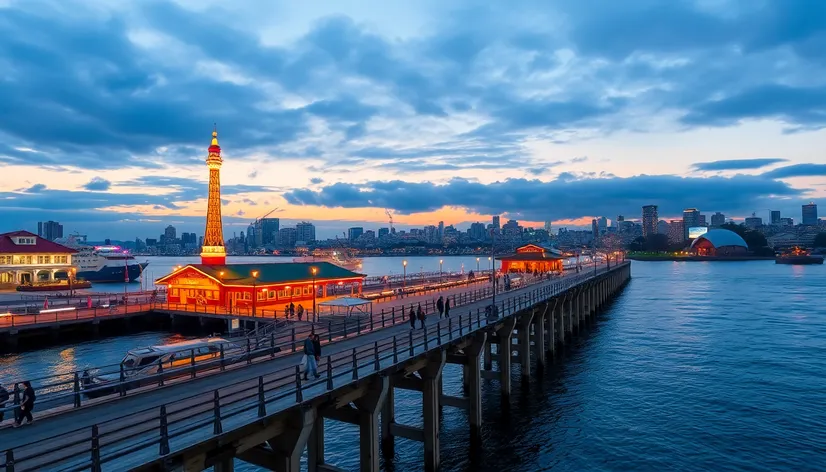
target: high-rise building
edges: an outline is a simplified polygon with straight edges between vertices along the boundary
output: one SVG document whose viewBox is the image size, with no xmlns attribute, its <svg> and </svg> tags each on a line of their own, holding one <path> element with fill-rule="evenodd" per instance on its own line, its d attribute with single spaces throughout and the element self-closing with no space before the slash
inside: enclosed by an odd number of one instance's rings
<svg viewBox="0 0 826 472">
<path fill-rule="evenodd" d="M 802 205 L 802 216 L 801 225 L 818 225 L 818 217 L 817 206 L 813 201 L 808 204 Z"/>
<path fill-rule="evenodd" d="M 360 237 L 363 233 L 364 232 L 363 227 L 353 227 L 348 229 L 348 240 L 350 241 L 354 241 Z"/>
<path fill-rule="evenodd" d="M 174 226 L 170 225 L 165 228 L 164 235 L 164 237 L 166 244 L 173 244 L 177 238 L 176 232 L 176 228 Z"/>
<path fill-rule="evenodd" d="M 700 212 L 695 208 L 690 208 L 683 211 L 684 238 L 684 239 L 688 239 L 689 229 L 695 227 L 700 227 Z"/>
<path fill-rule="evenodd" d="M 296 237 L 297 241 L 301 241 L 307 243 L 314 242 L 316 239 L 316 234 L 315 227 L 312 223 L 306 222 L 301 222 L 296 225 Z"/>
<path fill-rule="evenodd" d="M 280 247 L 288 248 L 295 246 L 297 239 L 296 240 L 297 233 L 296 228 L 280 228 L 277 234 L 276 244 Z"/>
<path fill-rule="evenodd" d="M 718 227 L 724 224 L 725 224 L 725 215 L 719 212 L 717 212 L 711 216 L 711 226 L 714 227 Z"/>
<path fill-rule="evenodd" d="M 677 244 L 685 242 L 684 235 L 684 224 L 682 220 L 671 220 L 669 224 L 669 230 L 668 235 L 669 243 L 673 244 Z"/>
<path fill-rule="evenodd" d="M 280 228 L 280 218 L 262 218 L 256 221 L 258 221 L 255 233 L 256 241 L 255 239 L 257 245 L 269 245 L 276 244 L 278 235 Z"/>
<path fill-rule="evenodd" d="M 592 219 L 592 234 L 595 240 L 599 237 L 599 232 L 598 223 L 597 219 Z"/>
<path fill-rule="evenodd" d="M 226 261 L 226 255 L 225 242 L 223 238 L 221 210 L 220 185 L 220 169 L 222 164 L 221 149 L 218 143 L 217 130 L 213 130 L 211 144 L 208 149 L 208 155 L 206 161 L 209 171 L 208 196 L 208 202 L 206 225 L 201 253 L 201 263 L 209 265 L 224 265 Z"/>
<path fill-rule="evenodd" d="M 469 236 L 473 239 L 478 241 L 482 241 L 486 239 L 486 229 L 484 223 L 476 222 L 471 224 L 469 231 Z"/>
<path fill-rule="evenodd" d="M 547 234 L 550 234 L 552 230 L 552 222 L 551 220 L 547 220 L 546 222 L 545 220 L 544 227 L 545 231 L 549 233 Z"/>
<path fill-rule="evenodd" d="M 707 218 L 705 214 L 700 214 L 699 217 L 699 226 L 703 227 L 707 227 L 708 226 L 707 222 Z"/>
<path fill-rule="evenodd" d="M 384 237 L 388 237 L 389 235 L 389 228 L 383 227 L 385 228 L 379 228 L 378 233 L 378 238 L 380 239 Z"/>
<path fill-rule="evenodd" d="M 603 216 L 598 218 L 597 217 L 597 222 L 598 230 L 600 235 L 603 235 L 607 233 L 607 218 Z"/>
<path fill-rule="evenodd" d="M 785 217 L 780 219 L 780 226 L 786 227 L 790 227 L 794 226 L 794 223 L 793 218 L 785 218 Z"/>
<path fill-rule="evenodd" d="M 439 221 L 438 226 L 438 237 L 440 241 L 444 239 L 444 232 L 445 226 L 443 221 Z"/>
<path fill-rule="evenodd" d="M 492 222 L 494 230 L 495 229 L 500 229 L 500 216 L 498 215 L 492 217 Z"/>
<path fill-rule="evenodd" d="M 647 205 L 642 207 L 642 227 L 643 237 L 648 237 L 657 233 L 658 215 L 658 209 L 657 205 Z"/>
<path fill-rule="evenodd" d="M 762 218 L 752 214 L 752 216 L 750 217 L 746 217 L 745 220 L 745 226 L 750 229 L 759 229 L 762 225 Z"/>
<path fill-rule="evenodd" d="M 781 216 L 781 212 L 779 211 L 771 211 L 770 214 L 770 224 L 773 226 L 779 226 L 780 224 Z"/>
<path fill-rule="evenodd" d="M 51 220 L 44 222 L 38 222 L 38 236 L 53 242 L 55 239 L 63 237 L 63 226 L 59 223 Z"/>
<path fill-rule="evenodd" d="M 659 220 L 657 224 L 657 233 L 660 234 L 667 236 L 670 234 L 670 226 L 668 222 L 664 220 Z"/>
</svg>

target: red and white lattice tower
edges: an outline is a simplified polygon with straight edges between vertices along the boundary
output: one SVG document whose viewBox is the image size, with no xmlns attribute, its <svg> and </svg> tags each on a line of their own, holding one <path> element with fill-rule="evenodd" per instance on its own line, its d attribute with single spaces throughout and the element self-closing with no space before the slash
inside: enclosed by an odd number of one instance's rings
<svg viewBox="0 0 826 472">
<path fill-rule="evenodd" d="M 206 162 L 209 172 L 208 202 L 206 224 L 201 255 L 201 263 L 207 265 L 224 265 L 226 261 L 226 252 L 224 244 L 222 226 L 220 187 L 220 169 L 222 164 L 221 151 L 217 137 L 217 129 L 212 132 L 212 140 L 208 150 Z"/>
</svg>

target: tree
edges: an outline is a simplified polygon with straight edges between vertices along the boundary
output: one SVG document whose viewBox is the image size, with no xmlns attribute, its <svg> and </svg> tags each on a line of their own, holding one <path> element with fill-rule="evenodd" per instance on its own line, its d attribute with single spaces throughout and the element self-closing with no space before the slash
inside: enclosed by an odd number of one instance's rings
<svg viewBox="0 0 826 472">
<path fill-rule="evenodd" d="M 664 234 L 658 234 L 653 234 L 648 237 L 645 244 L 646 250 L 653 252 L 661 252 L 669 250 L 669 244 L 668 237 Z"/>
<path fill-rule="evenodd" d="M 819 248 L 822 247 L 826 247 L 826 232 L 821 232 L 816 235 L 813 243 L 813 247 Z"/>
<path fill-rule="evenodd" d="M 628 246 L 628 251 L 639 252 L 645 250 L 646 239 L 641 236 L 634 239 Z"/>
<path fill-rule="evenodd" d="M 732 223 L 727 223 L 720 226 L 721 229 L 725 229 L 734 232 L 742 237 L 751 251 L 757 251 L 769 245 L 764 235 L 758 231 L 750 230 L 741 225 L 737 225 Z"/>
</svg>

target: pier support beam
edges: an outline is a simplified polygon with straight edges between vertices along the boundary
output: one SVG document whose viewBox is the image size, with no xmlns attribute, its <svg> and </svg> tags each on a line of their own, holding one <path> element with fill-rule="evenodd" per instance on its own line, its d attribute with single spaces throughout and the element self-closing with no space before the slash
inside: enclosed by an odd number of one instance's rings
<svg viewBox="0 0 826 472">
<path fill-rule="evenodd" d="M 524 382 L 530 379 L 531 364 L 530 361 L 531 345 L 530 347 L 531 340 L 530 331 L 532 322 L 535 315 L 535 310 L 529 309 L 523 313 L 519 320 L 518 334 L 521 372 L 521 376 Z"/>
<path fill-rule="evenodd" d="M 484 348 L 484 369 L 488 371 L 492 370 L 492 342 L 489 338 L 485 343 Z"/>
<path fill-rule="evenodd" d="M 511 393 L 511 369 L 512 341 L 513 331 L 516 325 L 516 321 L 515 317 L 511 317 L 504 320 L 502 327 L 497 331 L 498 343 L 497 353 L 498 355 L 498 363 L 500 374 L 500 386 L 503 401 L 508 401 Z"/>
<path fill-rule="evenodd" d="M 424 443 L 424 464 L 426 472 L 434 472 L 440 469 L 439 423 L 440 385 L 442 378 L 442 373 L 446 360 L 446 354 L 444 350 L 428 357 L 428 364 L 418 371 L 423 381 L 423 413 L 424 419 L 423 423 Z"/>
<path fill-rule="evenodd" d="M 546 351 L 545 340 L 545 334 L 546 322 L 550 309 L 550 303 L 546 302 L 537 309 L 537 315 L 534 320 L 533 326 L 534 332 L 534 354 L 537 360 L 537 363 L 540 373 L 545 364 L 545 355 Z"/>
<path fill-rule="evenodd" d="M 395 443 L 393 434 L 391 432 L 391 425 L 395 424 L 395 399 L 393 383 L 391 379 L 384 403 L 382 407 L 381 416 L 381 436 L 382 448 L 386 456 L 392 456 L 394 449 Z"/>
<path fill-rule="evenodd" d="M 469 391 L 468 400 L 469 398 L 469 416 L 471 440 L 476 441 L 481 437 L 482 415 L 481 380 L 480 357 L 483 347 L 487 345 L 487 333 L 481 331 L 474 339 L 471 345 L 464 349 L 467 357 L 467 367 Z"/>
<path fill-rule="evenodd" d="M 308 454 L 308 472 L 321 472 L 325 463 L 324 452 L 325 447 L 324 440 L 324 417 L 317 415 L 307 444 Z"/>
<path fill-rule="evenodd" d="M 268 441 L 268 443 L 275 454 L 275 466 L 274 470 L 278 472 L 299 472 L 300 468 L 300 459 L 314 425 L 316 417 L 316 413 L 315 409 L 306 409 L 295 412 L 288 421 L 287 428 L 282 434 Z"/>
<path fill-rule="evenodd" d="M 354 402 L 359 412 L 360 448 L 360 471 L 365 472 L 379 472 L 379 412 L 386 399 L 389 388 L 389 379 L 384 376 L 376 376 L 373 380 L 367 393 Z"/>
<path fill-rule="evenodd" d="M 559 298 L 555 298 L 548 302 L 550 308 L 546 317 L 546 325 L 548 345 L 547 351 L 553 356 L 555 352 L 555 323 L 559 302 Z"/>
</svg>

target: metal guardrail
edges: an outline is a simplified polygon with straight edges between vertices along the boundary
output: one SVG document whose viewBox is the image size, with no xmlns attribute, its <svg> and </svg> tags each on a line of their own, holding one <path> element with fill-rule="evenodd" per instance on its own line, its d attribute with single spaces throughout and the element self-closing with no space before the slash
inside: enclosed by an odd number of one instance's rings
<svg viewBox="0 0 826 472">
<path fill-rule="evenodd" d="M 20 384 L 24 380 L 29 380 L 35 388 L 39 411 L 63 406 L 82 407 L 85 403 L 84 398 L 90 395 L 106 397 L 102 392 L 117 389 L 109 396 L 125 396 L 128 391 L 140 388 L 141 393 L 151 386 L 162 386 L 168 382 L 183 378 L 195 378 L 206 373 L 212 373 L 236 366 L 295 352 L 309 333 L 319 334 L 325 344 L 400 324 L 409 323 L 410 310 L 415 311 L 419 305 L 428 316 L 436 313 L 436 298 L 422 302 L 416 301 L 376 313 L 365 320 L 359 317 L 330 319 L 319 322 L 275 328 L 262 336 L 247 336 L 228 340 L 227 344 L 220 344 L 220 363 L 213 360 L 198 361 L 195 349 L 186 348 L 166 354 L 186 354 L 186 358 L 192 360 L 186 365 L 173 366 L 171 362 L 157 364 L 157 374 L 135 376 L 129 374 L 137 369 L 126 368 L 122 363 L 90 367 L 67 373 L 28 379 L 13 380 L 3 379 L 3 385 L 14 385 L 10 405 L 0 409 L 8 415 L 17 409 L 22 395 Z M 219 307 L 155 302 L 151 304 L 137 304 L 137 312 L 151 309 L 234 316 L 239 316 L 237 312 L 231 315 Z M 452 310 L 490 297 L 493 289 L 489 286 L 449 295 Z M 119 381 L 108 383 L 103 387 L 83 388 L 83 378 L 87 374 L 91 377 L 117 377 Z M 256 313 L 255 319 L 271 322 L 276 319 L 276 311 Z M 228 358 L 224 351 L 238 345 L 245 353 Z M 549 280 L 545 278 L 534 278 L 534 284 Z M 500 284 L 497 294 L 504 292 Z M 285 321 L 282 315 L 277 321 Z M 259 348 L 265 345 L 269 350 Z"/>
<path fill-rule="evenodd" d="M 6 450 L 0 466 L 11 472 L 18 470 L 56 469 L 68 471 L 101 470 L 103 465 L 154 449 L 155 453 L 129 459 L 137 462 L 148 462 L 197 443 L 205 441 L 274 413 L 288 409 L 413 358 L 433 348 L 448 344 L 535 304 L 553 297 L 610 270 L 606 268 L 540 286 L 520 295 L 507 295 L 497 304 L 499 316 L 489 321 L 481 307 L 440 321 L 421 330 L 415 329 L 403 334 L 396 334 L 351 350 L 326 356 L 318 368 L 322 378 L 303 382 L 299 365 L 291 366 L 270 374 L 250 378 L 226 387 L 189 396 L 174 403 L 151 407 L 88 427 L 66 432 L 43 441 Z M 261 355 L 273 355 L 270 350 L 264 349 Z M 617 264 L 614 269 L 626 264 Z"/>
</svg>

